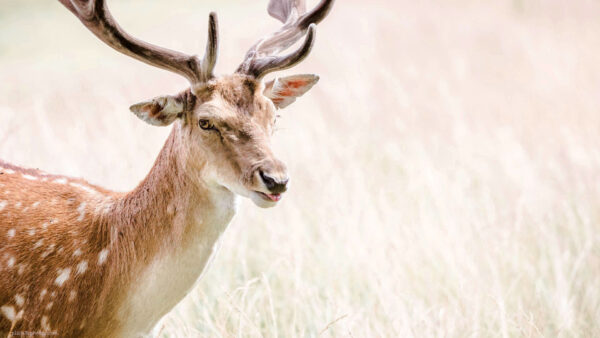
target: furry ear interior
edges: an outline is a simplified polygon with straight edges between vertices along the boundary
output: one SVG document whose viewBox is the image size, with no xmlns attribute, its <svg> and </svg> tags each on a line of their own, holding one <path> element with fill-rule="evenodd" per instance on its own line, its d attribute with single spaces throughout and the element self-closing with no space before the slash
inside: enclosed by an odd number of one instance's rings
<svg viewBox="0 0 600 338">
<path fill-rule="evenodd" d="M 314 86 L 319 80 L 319 76 L 312 74 L 299 74 L 301 75 L 296 75 L 279 78 L 268 82 L 265 85 L 264 95 L 270 99 L 278 109 L 284 108 L 295 102 L 296 98 L 301 96 Z"/>
<path fill-rule="evenodd" d="M 183 115 L 184 108 L 184 104 L 178 97 L 172 96 L 162 96 L 130 106 L 130 109 L 137 117 L 151 125 L 158 126 L 166 126 L 172 123 L 177 118 Z"/>
</svg>

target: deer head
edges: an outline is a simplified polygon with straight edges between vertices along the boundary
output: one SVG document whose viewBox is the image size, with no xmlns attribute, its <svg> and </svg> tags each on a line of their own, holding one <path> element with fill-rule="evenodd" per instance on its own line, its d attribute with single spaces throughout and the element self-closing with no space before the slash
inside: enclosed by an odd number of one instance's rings
<svg viewBox="0 0 600 338">
<path fill-rule="evenodd" d="M 308 56 L 315 39 L 316 24 L 324 18 L 332 7 L 334 0 L 323 0 L 311 11 L 307 12 L 304 0 L 271 0 L 268 7 L 269 14 L 282 22 L 283 26 L 277 31 L 258 40 L 247 52 L 244 60 L 233 75 L 215 76 L 213 72 L 217 60 L 218 40 L 217 16 L 212 12 L 209 17 L 208 42 L 203 59 L 146 43 L 127 34 L 116 22 L 111 15 L 104 0 L 60 0 L 90 31 L 107 44 L 118 51 L 149 64 L 181 75 L 189 81 L 190 87 L 176 95 L 165 95 L 133 105 L 129 109 L 143 121 L 156 126 L 165 126 L 173 124 L 182 131 L 184 149 L 180 149 L 186 160 L 187 175 L 194 184 L 222 186 L 239 195 L 251 198 L 260 207 L 273 207 L 281 198 L 281 194 L 286 191 L 289 180 L 285 164 L 275 157 L 270 147 L 270 141 L 274 128 L 276 110 L 286 107 L 310 89 L 320 79 L 315 75 L 297 75 L 279 78 L 265 83 L 263 79 L 266 74 L 292 67 Z M 284 55 L 278 55 L 303 37 L 304 41 L 298 49 Z"/>
</svg>

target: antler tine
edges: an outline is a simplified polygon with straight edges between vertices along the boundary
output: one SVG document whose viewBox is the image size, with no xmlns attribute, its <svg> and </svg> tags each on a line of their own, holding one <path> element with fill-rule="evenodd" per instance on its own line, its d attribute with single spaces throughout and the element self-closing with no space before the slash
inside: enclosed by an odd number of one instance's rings
<svg viewBox="0 0 600 338">
<path fill-rule="evenodd" d="M 238 68 L 237 72 L 251 75 L 257 78 L 262 78 L 267 73 L 291 67 L 304 59 L 310 53 L 316 33 L 316 27 L 310 28 L 323 20 L 332 8 L 334 0 L 323 0 L 313 9 L 306 14 L 305 0 L 271 0 L 268 7 L 268 11 L 270 15 L 284 23 L 281 29 L 270 35 L 261 39 L 252 46 L 246 54 L 244 62 Z M 309 35 L 299 49 L 287 55 L 279 57 L 275 55 L 291 46 L 309 30 Z"/>
<path fill-rule="evenodd" d="M 316 24 L 311 24 L 308 30 L 308 33 L 305 40 L 300 48 L 293 52 L 283 56 L 272 56 L 256 59 L 248 70 L 247 74 L 255 77 L 256 78 L 260 78 L 267 74 L 267 73 L 290 68 L 299 63 L 307 57 L 314 44 L 316 32 Z"/>
<path fill-rule="evenodd" d="M 218 24 L 217 15 L 214 11 L 209 14 L 209 22 L 208 37 L 205 54 L 202 60 L 201 69 L 201 74 L 203 77 L 202 81 L 207 81 L 211 79 L 214 75 L 213 74 L 214 67 L 215 67 L 218 55 Z"/>
<path fill-rule="evenodd" d="M 113 18 L 104 0 L 58 0 L 68 9 L 95 35 L 109 46 L 118 51 L 150 65 L 176 73 L 183 76 L 192 84 L 203 82 L 211 78 L 217 55 L 218 39 L 216 13 L 211 13 L 209 17 L 209 36 L 205 56 L 201 61 L 196 55 L 189 55 L 151 44 L 135 38 L 123 30 Z"/>
</svg>

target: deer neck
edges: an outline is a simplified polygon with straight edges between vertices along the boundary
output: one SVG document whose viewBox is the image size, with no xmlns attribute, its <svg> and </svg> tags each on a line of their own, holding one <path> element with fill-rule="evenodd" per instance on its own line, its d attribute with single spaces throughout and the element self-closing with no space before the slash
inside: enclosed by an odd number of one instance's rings
<svg viewBox="0 0 600 338">
<path fill-rule="evenodd" d="M 119 227 L 136 239 L 140 250 L 144 251 L 144 257 L 152 256 L 153 252 L 178 247 L 200 235 L 211 235 L 214 231 L 222 232 L 231 219 L 235 211 L 236 198 L 234 194 L 224 187 L 211 184 L 203 179 L 201 174 L 202 168 L 191 168 L 188 162 L 188 154 L 183 145 L 181 128 L 178 123 L 173 129 L 149 174 L 133 191 L 123 196 L 114 212 L 114 218 L 124 221 Z"/>
<path fill-rule="evenodd" d="M 149 330 L 148 323 L 155 323 L 184 297 L 192 289 L 217 247 L 218 240 L 235 213 L 237 201 L 237 197 L 224 187 L 212 185 L 198 178 L 197 173 L 190 173 L 186 151 L 183 147 L 180 125 L 176 125 L 166 142 L 155 164 L 149 174 L 136 189 L 122 198 L 119 210 L 114 213 L 113 218 L 124 221 L 119 227 L 123 230 L 114 236 L 119 237 L 119 250 L 129 253 L 134 262 L 129 273 L 128 284 L 132 286 L 126 293 L 126 299 L 118 311 L 122 318 L 130 318 L 127 328 L 123 328 L 123 334 L 135 334 Z"/>
</svg>

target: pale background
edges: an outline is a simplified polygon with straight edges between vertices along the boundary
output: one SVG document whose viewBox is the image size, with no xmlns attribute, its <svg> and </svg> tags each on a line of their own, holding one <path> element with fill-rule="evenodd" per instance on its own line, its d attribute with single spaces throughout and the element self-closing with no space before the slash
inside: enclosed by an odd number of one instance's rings
<svg viewBox="0 0 600 338">
<path fill-rule="evenodd" d="M 319 25 L 315 50 L 302 65 L 283 74 L 310 72 L 321 74 L 320 84 L 284 112 L 275 139 L 275 150 L 289 166 L 293 185 L 278 208 L 263 211 L 246 201 L 224 237 L 219 254 L 192 295 L 166 318 L 163 336 L 340 337 L 600 336 L 600 5 L 599 1 L 523 0 L 471 1 L 467 0 L 377 1 L 338 0 L 329 18 Z M 159 95 L 176 93 L 187 85 L 184 79 L 122 56 L 100 42 L 56 1 L 0 0 L 0 158 L 16 164 L 79 177 L 115 190 L 131 190 L 149 170 L 170 129 L 146 126 L 127 110 L 130 104 Z M 108 3 L 121 25 L 141 39 L 190 53 L 203 53 L 209 10 L 219 12 L 221 44 L 217 73 L 233 72 L 246 50 L 260 35 L 279 27 L 266 13 L 267 1 L 233 0 L 113 0 Z"/>
</svg>

